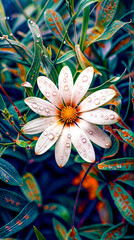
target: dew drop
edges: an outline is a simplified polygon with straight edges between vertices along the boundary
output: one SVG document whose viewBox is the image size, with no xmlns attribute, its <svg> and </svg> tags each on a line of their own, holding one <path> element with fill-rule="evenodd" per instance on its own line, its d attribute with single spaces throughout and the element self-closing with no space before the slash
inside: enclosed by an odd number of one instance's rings
<svg viewBox="0 0 134 240">
<path fill-rule="evenodd" d="M 117 165 L 117 168 L 121 168 L 121 165 Z"/>
<path fill-rule="evenodd" d="M 42 113 L 40 112 L 42 111 L 38 109 L 38 114 Z"/>
<path fill-rule="evenodd" d="M 37 103 L 33 102 L 35 103 L 32 103 L 32 107 L 36 109 L 37 107 Z"/>
<path fill-rule="evenodd" d="M 37 40 L 37 44 L 39 41 L 40 40 Z"/>
<path fill-rule="evenodd" d="M 106 146 L 109 146 L 109 143 L 106 143 Z"/>
<path fill-rule="evenodd" d="M 68 134 L 67 137 L 70 138 L 71 138 L 71 134 Z"/>
<path fill-rule="evenodd" d="M 66 151 L 65 154 L 66 157 L 68 155 Z"/>
<path fill-rule="evenodd" d="M 87 82 L 88 78 L 86 75 L 82 77 L 83 82 Z"/>
<path fill-rule="evenodd" d="M 55 137 L 53 133 L 50 133 L 49 135 L 49 139 L 51 140 L 55 139 L 53 138 Z"/>
<path fill-rule="evenodd" d="M 51 84 L 49 84 L 50 89 L 51 88 Z"/>
<path fill-rule="evenodd" d="M 64 89 L 66 91 L 69 89 L 67 84 L 66 86 L 65 84 Z"/>
<path fill-rule="evenodd" d="M 65 79 L 64 77 L 63 82 L 66 82 L 66 78 Z"/>
<path fill-rule="evenodd" d="M 65 73 L 64 76 L 67 77 L 68 77 L 68 73 Z"/>
<path fill-rule="evenodd" d="M 70 143 L 66 143 L 66 147 L 69 148 L 70 147 Z"/>
<path fill-rule="evenodd" d="M 82 90 L 83 88 L 84 87 L 80 86 L 79 89 Z"/>
<path fill-rule="evenodd" d="M 61 156 L 60 159 L 63 160 L 63 156 Z"/>
<path fill-rule="evenodd" d="M 44 134 L 46 137 L 47 135 L 47 131 L 44 131 L 43 135 Z"/>
<path fill-rule="evenodd" d="M 82 156 L 87 157 L 87 155 L 85 154 Z"/>
<path fill-rule="evenodd" d="M 57 133 L 56 136 L 59 137 L 59 133 Z"/>
<path fill-rule="evenodd" d="M 96 98 L 94 101 L 94 102 L 96 105 L 100 104 L 100 102 L 99 98 Z"/>
<path fill-rule="evenodd" d="M 47 107 L 45 110 L 48 114 L 49 110 Z"/>
<path fill-rule="evenodd" d="M 103 114 L 101 112 L 100 117 L 103 117 Z"/>
<path fill-rule="evenodd" d="M 93 113 L 90 113 L 90 116 L 93 116 Z"/>
<path fill-rule="evenodd" d="M 112 113 L 110 116 L 111 121 L 112 120 L 116 118 L 115 117 Z"/>
<path fill-rule="evenodd" d="M 105 120 L 108 120 L 108 116 L 105 116 Z"/>
<path fill-rule="evenodd" d="M 89 97 L 87 101 L 90 102 L 92 101 L 91 97 Z"/>
<path fill-rule="evenodd" d="M 102 96 L 101 99 L 104 100 L 107 98 L 104 96 Z"/>
<path fill-rule="evenodd" d="M 50 97 L 50 95 L 48 91 L 46 94 L 47 97 Z"/>
<path fill-rule="evenodd" d="M 56 96 L 57 94 L 54 90 L 52 94 L 54 96 Z"/>
<path fill-rule="evenodd" d="M 40 105 L 39 110 L 41 110 L 42 112 L 43 108 L 42 105 L 41 107 Z"/>
<path fill-rule="evenodd" d="M 86 143 L 86 138 L 82 138 L 82 142 L 85 143 Z"/>
<path fill-rule="evenodd" d="M 93 133 L 93 131 L 89 131 L 89 134 L 92 135 Z"/>
</svg>

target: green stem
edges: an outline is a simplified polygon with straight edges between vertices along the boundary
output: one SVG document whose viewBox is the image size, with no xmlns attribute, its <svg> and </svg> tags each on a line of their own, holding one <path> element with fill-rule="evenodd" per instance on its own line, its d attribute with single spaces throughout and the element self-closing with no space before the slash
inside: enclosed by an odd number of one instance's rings
<svg viewBox="0 0 134 240">
<path fill-rule="evenodd" d="M 10 143 L 0 143 L 1 146 L 7 146 L 14 145 L 16 143 L 14 142 Z"/>
</svg>

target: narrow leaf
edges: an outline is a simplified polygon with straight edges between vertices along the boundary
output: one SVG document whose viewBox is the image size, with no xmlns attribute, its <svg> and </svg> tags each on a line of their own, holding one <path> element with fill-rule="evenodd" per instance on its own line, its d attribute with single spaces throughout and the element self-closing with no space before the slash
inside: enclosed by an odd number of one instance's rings
<svg viewBox="0 0 134 240">
<path fill-rule="evenodd" d="M 37 240 L 45 240 L 44 236 L 43 236 L 39 230 L 34 226 L 33 225 L 35 233 L 37 238 Z"/>
<path fill-rule="evenodd" d="M 11 33 L 11 31 L 9 26 L 6 20 L 6 17 L 3 6 L 2 1 L 0 0 L 0 31 L 1 35 L 10 35 Z"/>
<path fill-rule="evenodd" d="M 73 240 L 76 239 L 77 240 L 81 240 L 81 238 L 78 233 L 77 229 L 74 227 L 72 227 L 69 232 L 68 231 L 67 238 L 65 239 L 69 240 Z"/>
<path fill-rule="evenodd" d="M 5 182 L 9 184 L 10 185 L 18 186 L 22 185 L 22 179 L 17 171 L 11 164 L 4 160 L 5 159 L 0 158 L 0 179 Z"/>
<path fill-rule="evenodd" d="M 11 221 L 5 225 L 0 228 L 0 238 L 7 237 L 13 235 L 13 234 L 18 232 L 26 227 L 36 219 L 38 215 L 38 208 L 36 203 L 35 202 L 31 202 L 29 203 L 28 203 L 16 217 Z"/>
<path fill-rule="evenodd" d="M 112 240 L 116 239 L 114 240 L 122 239 L 124 236 L 127 230 L 127 224 L 120 223 L 110 228 L 105 232 L 104 233 L 101 238 L 101 240 L 111 240 L 112 238 Z"/>
<path fill-rule="evenodd" d="M 134 225 L 134 201 L 132 197 L 131 197 L 123 187 L 116 183 L 112 182 L 110 182 L 109 189 L 110 192 L 116 206 L 120 212 L 123 217 L 131 224 Z"/>
<path fill-rule="evenodd" d="M 134 173 L 124 173 L 124 174 L 115 179 L 115 181 L 119 181 L 129 185 L 133 187 L 134 187 Z"/>
<path fill-rule="evenodd" d="M 112 146 L 109 148 L 104 150 L 103 160 L 104 158 L 108 158 L 112 157 L 118 152 L 119 148 L 119 142 L 117 138 L 116 139 L 113 135 L 111 136 Z"/>
<path fill-rule="evenodd" d="M 111 224 L 93 224 L 95 225 L 91 225 L 80 228 L 79 231 L 80 236 L 81 236 L 85 237 L 89 239 L 100 240 L 101 237 L 104 232 L 112 226 Z"/>
<path fill-rule="evenodd" d="M 31 201 L 35 201 L 38 205 L 39 206 L 43 205 L 42 204 L 42 195 L 38 184 L 36 180 L 32 174 L 30 173 L 26 173 L 22 178 L 23 182 L 23 186 L 21 188 L 22 191 L 27 198 L 27 199 Z"/>
<path fill-rule="evenodd" d="M 14 211 L 20 212 L 24 207 L 27 203 L 27 200 L 22 196 L 21 195 L 11 191 L 4 189 L 0 188 L 0 206 L 4 207 L 5 208 L 10 209 Z"/>
<path fill-rule="evenodd" d="M 83 10 L 87 7 L 96 2 L 99 2 L 103 0 L 81 0 L 76 13 L 74 16 L 75 16 L 75 18 L 80 14 L 82 10 Z"/>
<path fill-rule="evenodd" d="M 63 224 L 61 224 L 58 220 L 54 219 L 53 220 L 53 224 L 54 230 L 56 235 L 59 240 L 65 240 L 66 238 L 67 233 L 66 229 Z"/>
<path fill-rule="evenodd" d="M 102 170 L 111 170 L 111 171 L 115 170 L 122 171 L 132 171 L 134 168 L 134 158 L 128 157 L 124 158 L 122 158 L 109 160 L 98 164 L 98 168 Z"/>
<path fill-rule="evenodd" d="M 130 146 L 134 147 L 134 133 L 132 131 L 125 129 L 121 130 L 117 130 L 116 128 L 116 130 L 124 141 L 128 143 Z"/>
<path fill-rule="evenodd" d="M 85 8 L 83 12 L 83 18 L 82 27 L 80 41 L 80 48 L 83 52 L 84 42 L 85 44 L 86 35 L 88 27 L 89 17 L 90 10 L 90 6 L 89 6 Z"/>
<path fill-rule="evenodd" d="M 56 64 L 58 64 L 64 62 L 73 57 L 77 54 L 74 53 L 76 52 L 72 50 L 70 51 L 69 51 L 63 55 L 59 58 L 57 60 Z"/>
</svg>

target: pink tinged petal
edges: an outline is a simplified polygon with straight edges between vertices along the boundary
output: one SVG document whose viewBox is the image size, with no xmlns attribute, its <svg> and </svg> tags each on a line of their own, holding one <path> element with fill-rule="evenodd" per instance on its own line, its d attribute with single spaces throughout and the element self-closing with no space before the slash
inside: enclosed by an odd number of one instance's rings
<svg viewBox="0 0 134 240">
<path fill-rule="evenodd" d="M 61 93 L 63 99 L 66 105 L 69 105 L 71 101 L 72 93 L 73 85 L 73 81 L 72 74 L 68 66 L 64 66 L 61 71 L 59 75 L 58 86 L 59 84 L 59 89 Z"/>
<path fill-rule="evenodd" d="M 36 113 L 43 116 L 51 116 L 58 115 L 58 110 L 54 105 L 47 101 L 39 98 L 37 97 L 29 97 L 24 100 L 27 105 Z"/>
<path fill-rule="evenodd" d="M 103 148 L 107 148 L 111 147 L 111 140 L 109 136 L 105 133 L 104 133 L 102 129 L 101 129 L 95 125 L 91 123 L 85 121 L 81 119 L 78 124 L 80 128 L 84 131 L 90 140 L 99 146 Z"/>
<path fill-rule="evenodd" d="M 85 134 L 83 130 L 76 125 L 72 125 L 70 130 L 71 134 L 71 140 L 74 146 L 78 152 L 82 159 L 83 158 L 85 161 L 90 162 L 94 162 L 95 160 L 95 153 L 92 145 L 86 134 Z"/>
<path fill-rule="evenodd" d="M 61 167 L 63 167 L 67 162 L 69 158 L 71 150 L 71 141 L 70 128 L 69 126 L 65 126 L 63 129 L 62 133 L 57 142 L 55 148 L 55 157 L 57 164 Z"/>
<path fill-rule="evenodd" d="M 41 117 L 43 118 L 38 118 L 31 121 L 25 124 L 22 129 L 22 132 L 26 134 L 31 134 L 31 135 L 39 133 L 43 131 L 54 123 L 57 122 L 57 118 L 55 117 L 47 117 L 49 118 Z"/>
<path fill-rule="evenodd" d="M 40 90 L 45 97 L 52 103 L 56 106 L 60 108 L 62 105 L 63 107 L 62 98 L 60 92 L 56 86 L 49 78 L 42 76 L 41 76 L 37 78 L 37 83 Z"/>
<path fill-rule="evenodd" d="M 79 111 L 82 112 L 87 111 L 98 108 L 98 107 L 103 105 L 110 101 L 116 94 L 116 92 L 112 89 L 101 89 L 103 90 L 96 91 L 96 92 L 92 94 L 84 100 L 83 100 L 79 106 Z"/>
<path fill-rule="evenodd" d="M 40 155 L 44 153 L 56 142 L 59 137 L 63 127 L 63 125 L 64 124 L 56 122 L 58 123 L 51 124 L 53 125 L 49 127 L 41 134 L 41 135 L 38 140 L 35 147 L 35 153 L 36 155 Z"/>
<path fill-rule="evenodd" d="M 113 124 L 120 120 L 120 116 L 115 112 L 111 110 L 103 108 L 99 108 L 88 112 L 84 112 L 79 115 L 81 118 L 89 122 L 100 125 L 108 125 Z"/>
<path fill-rule="evenodd" d="M 94 71 L 93 67 L 89 67 L 87 68 L 81 73 L 77 79 L 73 88 L 72 102 L 73 106 L 76 106 L 80 101 L 83 97 L 87 91 L 91 83 L 93 77 L 93 73 Z"/>
</svg>

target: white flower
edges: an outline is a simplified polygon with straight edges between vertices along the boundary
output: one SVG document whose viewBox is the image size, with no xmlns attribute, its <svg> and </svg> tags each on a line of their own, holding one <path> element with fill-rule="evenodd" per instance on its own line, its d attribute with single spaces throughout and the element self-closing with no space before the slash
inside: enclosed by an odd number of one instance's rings
<svg viewBox="0 0 134 240">
<path fill-rule="evenodd" d="M 93 76 L 93 70 L 92 66 L 87 68 L 80 74 L 73 87 L 73 80 L 71 72 L 69 68 L 65 65 L 60 72 L 58 81 L 59 89 L 56 86 L 51 80 L 43 76 L 38 77 L 37 81 L 39 89 L 42 93 L 49 101 L 44 100 L 36 97 L 29 97 L 25 99 L 25 103 L 36 113 L 42 116 L 25 124 L 22 129 L 25 134 L 35 134 L 43 132 L 36 143 L 35 152 L 38 155 L 45 153 L 56 141 L 55 152 L 56 163 L 61 167 L 65 165 L 69 158 L 71 150 L 71 143 L 72 143 L 82 158 L 88 162 L 95 162 L 95 153 L 91 141 L 103 148 L 109 148 L 111 145 L 110 137 L 106 134 L 97 126 L 94 124 L 101 125 L 115 124 L 119 119 L 119 115 L 113 111 L 105 108 L 99 107 L 110 101 L 115 96 L 116 92 L 110 88 L 97 91 L 86 98 L 80 103 L 81 100 L 86 93 L 91 83 Z"/>
</svg>

